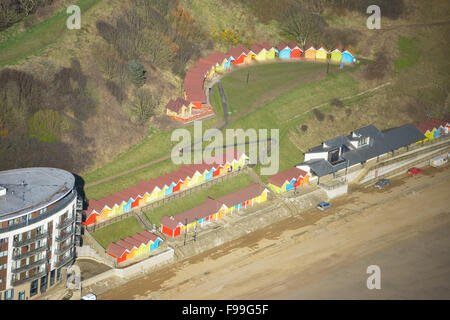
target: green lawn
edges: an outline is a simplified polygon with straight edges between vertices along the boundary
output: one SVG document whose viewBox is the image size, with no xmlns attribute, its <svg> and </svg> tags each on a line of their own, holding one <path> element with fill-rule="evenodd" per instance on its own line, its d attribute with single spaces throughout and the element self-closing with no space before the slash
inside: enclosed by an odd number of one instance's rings
<svg viewBox="0 0 450 320">
<path fill-rule="evenodd" d="M 145 212 L 144 215 L 151 223 L 157 225 L 159 228 L 162 217 L 167 216 L 172 216 L 203 204 L 207 197 L 217 198 L 221 197 L 248 186 L 252 181 L 251 177 L 245 173 L 237 176 L 233 177 L 204 189 L 181 198 L 175 199 L 162 206 Z"/>
<path fill-rule="evenodd" d="M 144 230 L 143 226 L 141 224 L 133 215 L 125 219 L 109 225 L 91 233 L 94 238 L 105 248 L 112 242 L 117 241 L 121 239 L 125 239 L 127 236 L 131 236 Z"/>
<path fill-rule="evenodd" d="M 0 37 L 0 39 L 7 39 L 0 43 L 0 68 L 6 65 L 10 65 L 30 56 L 37 54 L 60 39 L 66 32 L 77 31 L 75 30 L 69 30 L 66 25 L 66 21 L 69 16 L 65 10 L 59 12 L 52 17 L 34 25 L 23 32 L 17 32 L 17 27 L 13 27 L 11 31 L 5 30 L 4 33 L 10 33 Z M 74 3 L 80 7 L 81 13 L 81 21 L 83 24 L 83 14 L 93 6 L 97 4 L 100 0 L 80 0 Z"/>
<path fill-rule="evenodd" d="M 401 69 L 410 67 L 414 65 L 419 61 L 421 54 L 421 50 L 420 43 L 419 39 L 415 38 L 401 37 L 398 40 L 398 44 L 399 56 L 394 62 L 394 67 L 396 71 L 400 71 Z"/>
<path fill-rule="evenodd" d="M 289 168 L 303 160 L 303 154 L 292 142 L 288 137 L 288 132 L 307 118 L 312 116 L 310 110 L 315 106 L 328 103 L 332 98 L 348 96 L 359 92 L 359 83 L 351 77 L 346 72 L 329 74 L 324 79 L 300 83 L 292 88 L 281 93 L 271 100 L 267 101 L 261 106 L 257 108 L 252 112 L 230 123 L 229 128 L 256 129 L 279 129 L 279 161 L 279 170 L 281 171 Z M 243 110 L 250 107 L 255 100 L 254 95 L 260 94 L 260 88 L 251 86 L 254 90 L 244 90 L 235 85 L 236 81 L 236 77 L 233 73 L 224 77 L 222 81 L 224 88 L 227 92 L 227 97 L 234 97 L 235 94 L 240 95 L 242 103 L 239 105 L 239 109 Z M 301 73 L 306 76 L 309 72 L 317 72 L 316 66 L 319 64 L 305 63 L 285 63 L 266 66 L 271 68 L 270 74 L 278 74 L 291 65 L 297 68 L 304 66 L 305 70 Z M 261 165 L 257 165 L 256 172 L 259 173 Z M 305 113 L 302 117 L 293 118 L 303 113 Z M 330 108 L 332 106 L 326 105 L 322 109 Z M 253 68 L 262 68 L 260 66 L 250 68 L 252 73 Z M 240 70 L 236 72 L 242 73 L 246 70 Z M 230 84 L 232 89 L 228 89 Z M 280 69 L 276 70 L 277 65 Z M 292 77 L 291 81 L 296 78 Z"/>
</svg>

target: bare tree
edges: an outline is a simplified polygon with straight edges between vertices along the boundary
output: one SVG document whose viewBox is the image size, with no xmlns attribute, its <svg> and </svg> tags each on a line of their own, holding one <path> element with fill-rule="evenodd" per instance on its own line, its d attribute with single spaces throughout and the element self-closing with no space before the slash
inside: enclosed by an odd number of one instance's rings
<svg viewBox="0 0 450 320">
<path fill-rule="evenodd" d="M 146 88 L 140 88 L 135 91 L 135 96 L 133 100 L 131 105 L 131 109 L 136 118 L 137 122 L 143 125 L 149 118 L 155 114 L 155 110 L 160 104 L 160 98 L 152 93 L 150 89 Z"/>
<path fill-rule="evenodd" d="M 282 33 L 289 37 L 293 39 L 304 47 L 307 42 L 316 40 L 320 35 L 326 24 L 321 16 L 309 12 L 295 7 L 292 7 L 286 11 L 281 22 L 281 27 Z"/>
</svg>

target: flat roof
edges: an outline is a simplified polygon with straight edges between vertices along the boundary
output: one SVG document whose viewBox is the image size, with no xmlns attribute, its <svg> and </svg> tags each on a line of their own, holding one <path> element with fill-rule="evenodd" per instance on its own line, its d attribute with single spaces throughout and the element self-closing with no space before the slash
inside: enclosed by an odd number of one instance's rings
<svg viewBox="0 0 450 320">
<path fill-rule="evenodd" d="M 75 178 L 70 172 L 61 169 L 41 167 L 35 167 L 33 168 L 26 168 L 0 171 L 0 186 L 6 188 L 6 195 L 0 196 L 0 219 L 7 217 L 9 219 L 27 213 L 35 211 L 57 201 L 63 197 L 74 188 Z"/>
</svg>

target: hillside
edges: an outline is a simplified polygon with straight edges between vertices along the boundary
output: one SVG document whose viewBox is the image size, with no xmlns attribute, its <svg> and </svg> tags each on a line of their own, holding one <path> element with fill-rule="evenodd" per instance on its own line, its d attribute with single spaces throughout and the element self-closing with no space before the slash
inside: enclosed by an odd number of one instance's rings
<svg viewBox="0 0 450 320">
<path fill-rule="evenodd" d="M 82 13 L 82 28 L 76 31 L 65 28 L 66 8 L 71 2 L 54 0 L 18 20 L 0 33 L 0 170 L 28 166 L 52 166 L 64 168 L 81 175 L 87 183 L 96 181 L 163 157 L 170 153 L 172 144 L 169 140 L 171 130 L 180 125 L 164 116 L 164 107 L 169 99 L 181 95 L 185 70 L 201 57 L 216 50 L 227 51 L 231 46 L 266 41 L 275 45 L 279 40 L 292 40 L 294 35 L 286 33 L 286 9 L 292 4 L 305 8 L 321 18 L 316 22 L 321 31 L 312 35 L 310 41 L 321 42 L 333 46 L 339 43 L 352 46 L 361 63 L 357 70 L 349 75 L 348 83 L 357 83 L 357 91 L 328 93 L 316 99 L 327 116 L 324 121 L 307 114 L 284 134 L 300 152 L 317 141 L 368 123 L 375 123 L 381 128 L 432 117 L 441 117 L 448 112 L 449 64 L 449 6 L 447 1 L 433 0 L 431 7 L 420 1 L 373 1 L 382 7 L 382 30 L 369 30 L 366 26 L 365 2 L 282 0 L 271 6 L 266 5 L 271 1 L 239 0 L 181 0 L 177 1 L 149 0 L 109 0 L 77 1 Z M 342 101 L 343 107 L 334 107 L 330 101 L 376 87 L 388 82 L 388 86 L 373 93 Z M 137 171 L 135 175 L 152 176 L 174 168 L 171 164 L 161 164 Z M 219 116 L 203 125 L 209 128 L 222 120 Z M 136 181 L 132 179 L 117 186 L 126 187 Z M 233 127 L 255 118 L 237 121 Z M 286 117 L 297 117 L 295 110 Z"/>
</svg>

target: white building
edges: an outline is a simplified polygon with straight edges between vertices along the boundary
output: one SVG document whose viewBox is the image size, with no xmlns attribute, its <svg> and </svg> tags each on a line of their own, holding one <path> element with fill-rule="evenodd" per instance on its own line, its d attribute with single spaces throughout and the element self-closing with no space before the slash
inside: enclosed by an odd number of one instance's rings
<svg viewBox="0 0 450 320">
<path fill-rule="evenodd" d="M 62 280 L 61 272 L 63 268 L 72 263 L 75 257 L 75 233 L 79 233 L 76 223 L 81 220 L 77 212 L 77 194 L 74 188 L 75 178 L 71 173 L 60 169 L 50 168 L 26 168 L 13 170 L 0 171 L 0 188 L 4 191 L 0 193 L 0 300 L 7 299 L 17 299 L 22 300 L 42 294 L 49 288 Z"/>
</svg>

